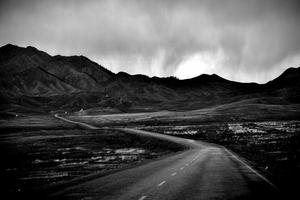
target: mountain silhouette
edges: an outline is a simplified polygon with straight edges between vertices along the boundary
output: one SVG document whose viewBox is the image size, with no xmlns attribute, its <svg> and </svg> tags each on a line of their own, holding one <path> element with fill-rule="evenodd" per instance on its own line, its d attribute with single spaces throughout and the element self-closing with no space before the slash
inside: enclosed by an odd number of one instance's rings
<svg viewBox="0 0 300 200">
<path fill-rule="evenodd" d="M 49 112 L 55 110 L 75 110 L 96 107 L 114 110 L 118 112 L 122 111 L 127 112 L 133 112 L 140 109 L 148 111 L 163 110 L 189 110 L 202 108 L 249 99 L 259 99 L 264 102 L 271 103 L 282 103 L 287 104 L 300 102 L 299 88 L 300 84 L 300 68 L 290 68 L 285 71 L 277 78 L 265 84 L 249 83 L 243 83 L 227 80 L 215 74 L 211 75 L 204 74 L 190 79 L 180 80 L 174 77 L 168 77 L 164 78 L 156 77 L 150 77 L 143 75 L 131 75 L 125 72 L 113 73 L 100 65 L 83 56 L 52 56 L 33 47 L 20 47 L 9 44 L 0 48 L 0 80 L 1 110 L 35 110 L 41 112 Z"/>
</svg>

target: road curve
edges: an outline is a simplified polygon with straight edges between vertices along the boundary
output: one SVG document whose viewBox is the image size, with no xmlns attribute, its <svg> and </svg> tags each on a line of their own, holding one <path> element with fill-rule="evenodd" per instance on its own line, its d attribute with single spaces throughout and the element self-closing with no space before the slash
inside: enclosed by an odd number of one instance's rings
<svg viewBox="0 0 300 200">
<path fill-rule="evenodd" d="M 70 187 L 65 188 L 51 195 L 49 199 L 70 199 L 74 200 L 78 199 L 85 200 L 97 199 L 112 200 L 146 200 L 150 199 L 169 200 L 190 200 L 199 199 L 203 200 L 212 199 L 244 199 L 281 199 L 278 195 L 278 191 L 274 185 L 240 158 L 224 147 L 199 141 L 187 139 L 139 130 L 125 128 L 120 130 L 133 134 L 140 134 L 154 137 L 182 144 L 188 147 L 186 151 L 158 160 L 134 168 L 128 169 L 105 176 L 84 182 Z M 57 118 L 73 123 L 75 122 L 56 115 Z M 85 123 L 77 122 L 77 124 L 82 125 Z M 89 128 L 90 125 L 83 126 Z"/>
<path fill-rule="evenodd" d="M 75 121 L 67 119 L 58 115 L 59 114 L 55 114 L 54 117 L 64 121 L 67 122 L 72 123 L 84 128 L 91 129 L 98 129 L 100 128 L 84 123 Z"/>
</svg>

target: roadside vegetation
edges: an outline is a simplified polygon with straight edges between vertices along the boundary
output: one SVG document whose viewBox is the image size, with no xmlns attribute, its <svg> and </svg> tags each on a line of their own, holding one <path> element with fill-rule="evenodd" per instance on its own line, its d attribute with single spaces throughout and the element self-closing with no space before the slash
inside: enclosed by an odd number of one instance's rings
<svg viewBox="0 0 300 200">
<path fill-rule="evenodd" d="M 270 179 L 273 182 L 283 191 L 288 192 L 293 192 L 297 191 L 298 181 L 300 177 L 299 171 L 300 169 L 300 161 L 299 157 L 300 149 L 300 121 L 265 121 L 261 122 L 243 122 L 221 123 L 215 123 L 196 125 L 172 126 L 154 126 L 142 127 L 142 129 L 170 135 L 199 140 L 221 144 L 247 159 L 249 163 Z"/>
<path fill-rule="evenodd" d="M 182 150 L 184 148 L 176 144 L 154 138 L 130 134 L 111 129 L 85 130 L 72 125 L 50 117 L 33 116 L 13 119 L 1 123 L 0 128 L 1 133 L 0 138 L 1 174 L 1 181 L 4 186 L 4 191 L 8 192 L 10 196 L 20 197 L 25 194 L 69 182 L 75 179 L 84 177 L 88 175 L 104 175 L 113 171 L 126 168 L 161 157 L 162 156 Z"/>
</svg>

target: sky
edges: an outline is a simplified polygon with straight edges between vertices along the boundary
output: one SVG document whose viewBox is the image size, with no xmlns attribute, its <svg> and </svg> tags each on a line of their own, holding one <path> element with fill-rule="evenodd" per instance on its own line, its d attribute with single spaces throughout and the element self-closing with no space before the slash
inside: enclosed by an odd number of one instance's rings
<svg viewBox="0 0 300 200">
<path fill-rule="evenodd" d="M 230 80 L 245 82 L 253 82 L 264 83 L 275 78 L 288 68 L 300 66 L 300 0 L 294 0 L 153 0 L 21 0 L 0 0 L 0 46 L 10 43 L 20 46 L 33 46 L 52 55 L 83 55 L 114 72 L 124 71 L 131 74 L 145 74 L 149 76 L 175 76 L 181 79 L 191 78 L 203 74 L 216 74 Z"/>
</svg>

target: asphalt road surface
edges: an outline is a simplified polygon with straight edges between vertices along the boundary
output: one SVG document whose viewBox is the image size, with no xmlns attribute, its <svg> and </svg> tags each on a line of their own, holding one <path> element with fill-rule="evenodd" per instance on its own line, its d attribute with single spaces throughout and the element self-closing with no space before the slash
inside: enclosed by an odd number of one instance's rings
<svg viewBox="0 0 300 200">
<path fill-rule="evenodd" d="M 66 122 L 72 123 L 82 127 L 84 128 L 91 129 L 98 129 L 100 128 L 84 123 L 75 121 L 67 119 L 58 115 L 59 114 L 55 114 L 54 117 L 55 117 Z"/>
<path fill-rule="evenodd" d="M 112 200 L 110 199 L 125 200 L 146 200 L 150 199 L 169 200 L 190 200 L 199 199 L 203 200 L 212 199 L 281 199 L 278 191 L 274 185 L 263 176 L 251 167 L 243 160 L 223 146 L 216 145 L 198 141 L 133 129 L 120 129 L 131 134 L 139 134 L 151 136 L 174 142 L 179 143 L 188 147 L 186 151 L 145 164 L 81 183 L 76 185 L 64 188 L 50 195 L 50 199 L 70 199 L 74 200 L 79 199 L 84 200 L 99 199 Z"/>
</svg>

